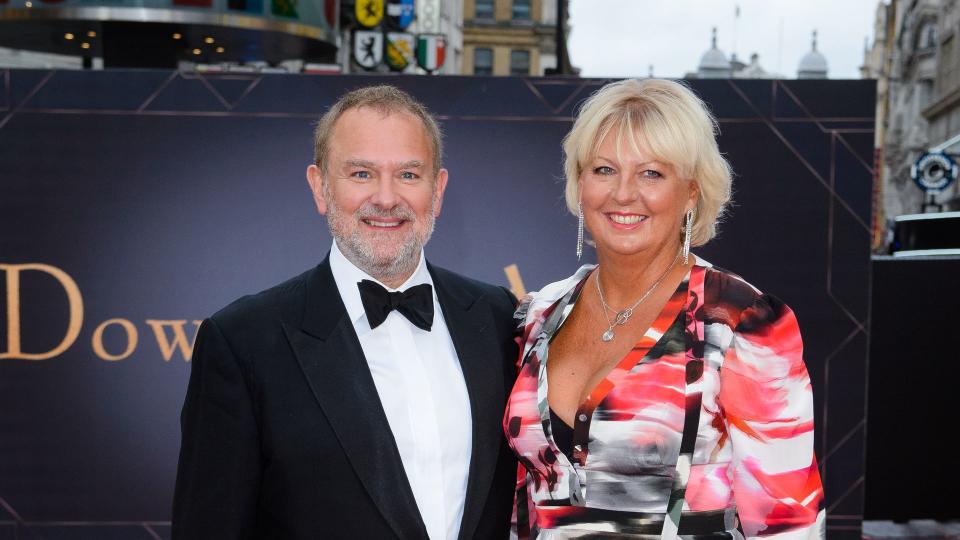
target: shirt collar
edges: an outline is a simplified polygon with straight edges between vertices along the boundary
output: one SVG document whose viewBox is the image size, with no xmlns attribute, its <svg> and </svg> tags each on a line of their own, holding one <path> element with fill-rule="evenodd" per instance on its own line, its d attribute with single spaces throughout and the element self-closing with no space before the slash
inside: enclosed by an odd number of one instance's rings
<svg viewBox="0 0 960 540">
<path fill-rule="evenodd" d="M 419 262 L 417 268 L 403 284 L 396 288 L 389 287 L 356 266 L 345 256 L 334 240 L 330 250 L 329 260 L 332 274 L 348 315 L 355 327 L 362 321 L 366 323 L 366 317 L 357 284 L 364 279 L 374 281 L 390 291 L 403 291 L 412 286 L 423 284 L 433 285 L 432 278 L 426 267 L 424 254 L 422 250 L 419 254 Z M 369 329 L 369 324 L 364 324 L 365 328 Z"/>
</svg>

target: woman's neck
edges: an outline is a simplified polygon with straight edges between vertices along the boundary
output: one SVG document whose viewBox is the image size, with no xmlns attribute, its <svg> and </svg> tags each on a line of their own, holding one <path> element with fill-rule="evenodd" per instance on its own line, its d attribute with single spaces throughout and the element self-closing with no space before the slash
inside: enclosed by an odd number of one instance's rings
<svg viewBox="0 0 960 540">
<path fill-rule="evenodd" d="M 598 251 L 597 256 L 600 270 L 598 275 L 605 299 L 609 306 L 615 309 L 624 309 L 633 303 L 659 279 L 667 279 L 671 273 L 679 268 L 686 268 L 681 257 L 679 242 L 661 247 L 654 252 L 646 252 L 627 255 Z"/>
</svg>

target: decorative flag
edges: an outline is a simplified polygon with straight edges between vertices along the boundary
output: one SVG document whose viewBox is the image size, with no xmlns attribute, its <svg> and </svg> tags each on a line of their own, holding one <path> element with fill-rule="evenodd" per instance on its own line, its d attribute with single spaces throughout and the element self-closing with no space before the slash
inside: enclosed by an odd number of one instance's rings
<svg viewBox="0 0 960 540">
<path fill-rule="evenodd" d="M 365 27 L 370 28 L 376 27 L 382 21 L 384 14 L 384 0 L 356 0 L 355 5 L 355 16 L 357 23 Z"/>
<path fill-rule="evenodd" d="M 396 33 L 392 32 L 387 34 L 387 39 L 385 55 L 386 62 L 394 71 L 403 71 L 414 61 L 415 39 L 413 35 L 408 33 Z"/>
<path fill-rule="evenodd" d="M 378 31 L 363 31 L 359 30 L 354 32 L 353 40 L 354 44 L 353 51 L 355 60 L 357 64 L 366 69 L 373 69 L 380 63 L 383 57 L 383 34 Z"/>
<path fill-rule="evenodd" d="M 446 39 L 444 35 L 440 34 L 420 34 L 417 38 L 417 60 L 420 67 L 429 72 L 437 71 L 443 64 L 445 59 Z"/>
<path fill-rule="evenodd" d="M 387 21 L 390 27 L 397 30 L 405 30 L 411 24 L 414 19 L 415 10 L 414 5 L 414 0 L 388 0 L 387 8 Z"/>
</svg>

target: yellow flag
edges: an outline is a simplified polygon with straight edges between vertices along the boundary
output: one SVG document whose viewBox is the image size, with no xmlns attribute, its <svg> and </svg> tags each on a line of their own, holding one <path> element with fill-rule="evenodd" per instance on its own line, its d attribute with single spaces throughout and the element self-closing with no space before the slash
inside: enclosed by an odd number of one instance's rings
<svg viewBox="0 0 960 540">
<path fill-rule="evenodd" d="M 355 14 L 357 22 L 364 27 L 371 28 L 377 26 L 381 21 L 384 15 L 384 0 L 356 0 L 355 5 Z"/>
</svg>

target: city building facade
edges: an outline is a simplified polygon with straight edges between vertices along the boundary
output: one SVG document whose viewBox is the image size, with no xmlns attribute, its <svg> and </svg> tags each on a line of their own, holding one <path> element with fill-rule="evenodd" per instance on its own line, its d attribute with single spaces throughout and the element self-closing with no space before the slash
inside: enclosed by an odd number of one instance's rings
<svg viewBox="0 0 960 540">
<path fill-rule="evenodd" d="M 138 0 L 132 3 L 106 0 L 0 0 L 0 65 L 7 67 L 94 68 L 179 68 L 185 65 L 243 64 L 254 61 L 270 67 L 294 59 L 309 62 L 332 62 L 337 50 L 336 35 L 338 0 L 320 0 L 299 3 L 286 0 Z"/>
<path fill-rule="evenodd" d="M 558 7 L 556 0 L 464 0 L 463 5 L 463 43 L 464 53 L 461 73 L 468 75 L 496 75 L 541 76 L 549 69 L 556 69 L 558 56 L 556 34 Z"/>
<path fill-rule="evenodd" d="M 955 0 L 892 0 L 878 3 L 875 21 L 874 40 L 865 47 L 861 76 L 878 80 L 876 147 L 877 151 L 876 218 L 881 227 L 896 216 L 932 210 L 960 210 L 960 192 L 956 181 L 930 199 L 912 179 L 911 170 L 921 155 L 932 149 L 939 149 L 949 154 L 960 153 L 960 144 L 938 148 L 960 133 L 960 35 L 960 3 Z M 880 250 L 891 240 L 888 236 L 879 235 L 874 238 L 874 248 Z"/>
<path fill-rule="evenodd" d="M 280 7 L 300 5 L 282 0 L 142 0 L 139 8 L 118 8 L 113 0 L 0 0 L 0 67 L 72 69 L 95 69 L 114 67 L 176 68 L 182 71 L 295 72 L 320 73 L 394 73 L 452 75 L 498 75 L 541 76 L 553 72 L 576 74 L 566 57 L 567 0 L 316 0 L 306 3 L 310 13 L 284 13 Z M 420 56 L 422 35 L 431 37 L 428 47 L 438 65 L 425 67 Z M 400 25 L 395 14 L 405 9 L 408 20 Z M 563 19 L 564 27 L 558 52 L 558 19 Z M 406 58 L 399 58 L 397 44 Z M 92 4 L 109 6 L 101 9 Z"/>
</svg>

